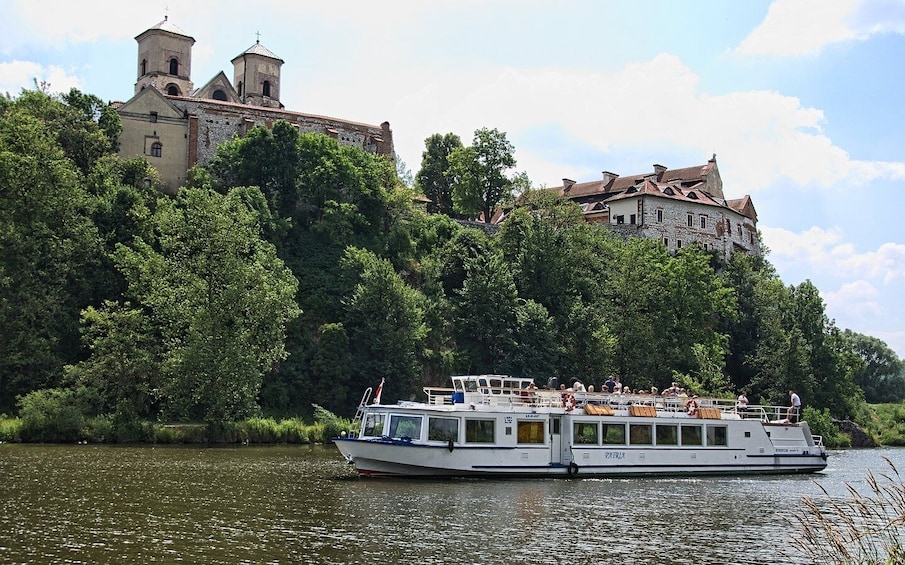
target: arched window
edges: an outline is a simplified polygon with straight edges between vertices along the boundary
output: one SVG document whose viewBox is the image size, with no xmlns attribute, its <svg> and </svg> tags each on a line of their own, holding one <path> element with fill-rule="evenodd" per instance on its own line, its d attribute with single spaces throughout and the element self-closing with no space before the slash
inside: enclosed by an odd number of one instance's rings
<svg viewBox="0 0 905 565">
<path fill-rule="evenodd" d="M 239 81 L 238 84 L 238 94 L 240 97 L 243 96 L 243 91 L 244 85 L 242 81 Z"/>
<path fill-rule="evenodd" d="M 263 83 L 263 87 L 262 92 L 263 96 L 267 96 L 267 97 L 271 96 L 271 93 L 270 82 L 266 80 Z"/>
<path fill-rule="evenodd" d="M 171 96 L 177 96 L 180 94 L 177 86 L 172 84 L 167 87 L 167 94 Z"/>
<path fill-rule="evenodd" d="M 213 99 L 221 101 L 227 101 L 227 96 L 222 90 L 218 89 L 214 91 L 212 95 Z"/>
<path fill-rule="evenodd" d="M 162 157 L 162 144 L 159 142 L 154 142 L 151 146 L 151 156 L 156 157 Z"/>
<path fill-rule="evenodd" d="M 169 62 L 169 74 L 174 75 L 178 75 L 178 60 L 175 58 L 171 58 Z"/>
<path fill-rule="evenodd" d="M 144 76 L 147 72 L 147 61 L 148 60 L 144 59 L 141 61 L 141 65 L 140 76 Z"/>
</svg>

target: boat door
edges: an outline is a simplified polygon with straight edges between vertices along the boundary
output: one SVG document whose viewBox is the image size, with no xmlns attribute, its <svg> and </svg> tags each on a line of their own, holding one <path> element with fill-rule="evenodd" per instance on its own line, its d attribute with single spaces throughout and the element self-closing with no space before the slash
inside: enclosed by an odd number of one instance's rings
<svg viewBox="0 0 905 565">
<path fill-rule="evenodd" d="M 557 464 L 561 463 L 562 436 L 561 433 L 562 417 L 555 416 L 550 419 L 551 464 Z"/>
</svg>

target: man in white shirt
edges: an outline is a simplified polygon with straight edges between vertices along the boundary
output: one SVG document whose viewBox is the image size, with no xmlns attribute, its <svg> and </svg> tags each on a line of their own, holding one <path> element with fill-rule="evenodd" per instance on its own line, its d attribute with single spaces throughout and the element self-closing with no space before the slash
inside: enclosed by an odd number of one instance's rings
<svg viewBox="0 0 905 565">
<path fill-rule="evenodd" d="M 801 412 L 801 401 L 799 395 L 793 390 L 789 390 L 790 398 L 790 406 L 787 415 L 787 419 L 792 423 L 799 423 Z"/>
</svg>

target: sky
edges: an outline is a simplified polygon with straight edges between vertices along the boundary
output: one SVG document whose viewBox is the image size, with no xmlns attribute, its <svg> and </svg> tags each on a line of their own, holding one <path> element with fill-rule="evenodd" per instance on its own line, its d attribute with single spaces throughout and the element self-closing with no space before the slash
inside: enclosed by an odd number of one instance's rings
<svg viewBox="0 0 905 565">
<path fill-rule="evenodd" d="M 516 149 L 517 171 L 526 173 L 535 186 L 558 186 L 565 177 L 581 182 L 599 179 L 603 170 L 627 176 L 652 171 L 655 163 L 675 168 L 705 164 L 715 153 L 727 199 L 751 195 L 769 260 L 787 286 L 810 280 L 820 291 L 829 317 L 838 327 L 879 338 L 905 359 L 905 228 L 905 71 L 905 0 L 452 0 L 334 1 L 291 0 L 156 2 L 129 4 L 105 0 L 0 0 L 0 91 L 13 95 L 44 81 L 54 93 L 74 87 L 108 101 L 126 101 L 133 95 L 138 66 L 136 36 L 166 18 L 194 38 L 191 79 L 198 88 L 222 70 L 232 77 L 231 59 L 259 41 L 282 59 L 281 100 L 289 110 L 375 124 L 390 121 L 397 154 L 413 174 L 418 170 L 427 136 L 454 132 L 468 146 L 479 127 L 502 130 Z"/>
</svg>

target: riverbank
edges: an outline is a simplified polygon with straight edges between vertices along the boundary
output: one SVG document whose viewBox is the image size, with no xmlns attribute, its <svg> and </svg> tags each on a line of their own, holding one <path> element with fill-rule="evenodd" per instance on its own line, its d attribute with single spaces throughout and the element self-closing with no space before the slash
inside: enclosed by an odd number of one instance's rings
<svg viewBox="0 0 905 565">
<path fill-rule="evenodd" d="M 324 410 L 316 413 L 314 422 L 310 423 L 294 418 L 277 420 L 272 418 L 252 418 L 232 423 L 175 423 L 133 422 L 117 426 L 110 417 L 100 417 L 85 419 L 78 427 L 60 426 L 58 422 L 49 421 L 33 423 L 20 418 L 0 417 L 0 442 L 47 443 L 87 443 L 184 444 L 308 444 L 326 443 L 350 427 L 350 422 Z"/>
</svg>

